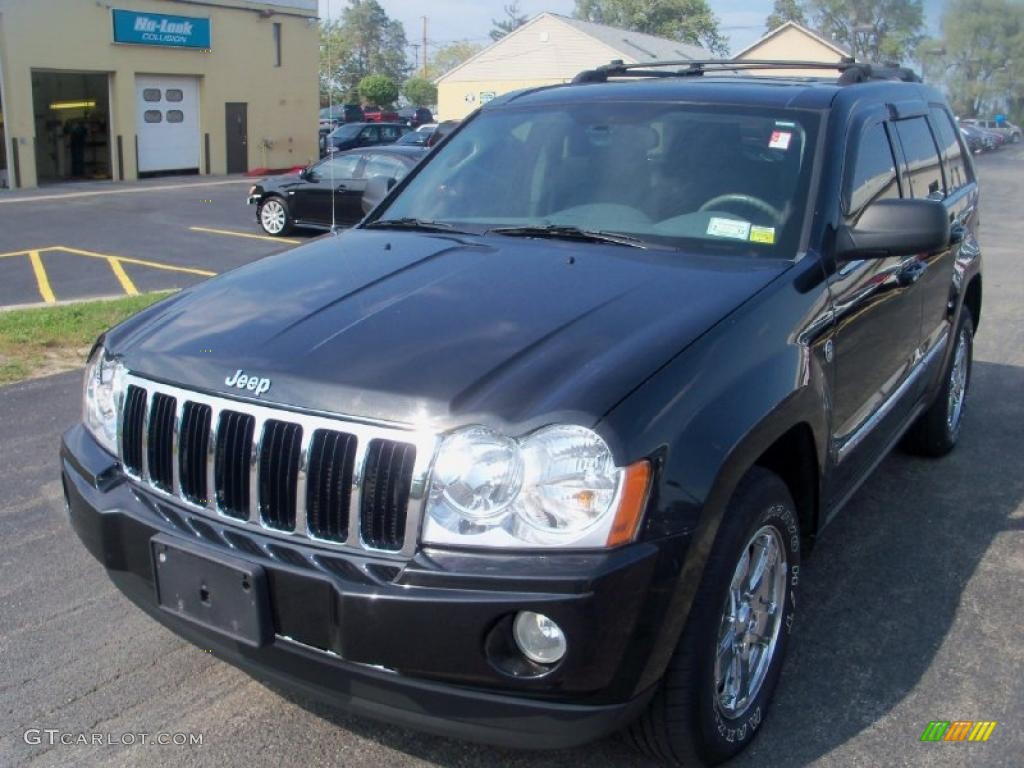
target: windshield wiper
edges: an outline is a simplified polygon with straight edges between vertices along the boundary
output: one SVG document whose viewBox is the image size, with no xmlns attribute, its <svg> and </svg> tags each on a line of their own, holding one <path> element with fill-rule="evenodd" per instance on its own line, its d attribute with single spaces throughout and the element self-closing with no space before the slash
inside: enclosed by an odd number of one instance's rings
<svg viewBox="0 0 1024 768">
<path fill-rule="evenodd" d="M 564 239 L 613 244 L 644 249 L 649 247 L 646 242 L 638 238 L 623 234 L 603 231 L 588 230 L 569 225 L 542 225 L 511 227 L 500 227 L 489 230 L 487 232 L 508 236 Z"/>
<path fill-rule="evenodd" d="M 437 232 L 447 232 L 461 234 L 474 234 L 458 230 L 451 224 L 444 222 L 421 219 L 410 217 L 389 219 L 381 219 L 364 224 L 364 229 L 404 229 Z"/>
</svg>

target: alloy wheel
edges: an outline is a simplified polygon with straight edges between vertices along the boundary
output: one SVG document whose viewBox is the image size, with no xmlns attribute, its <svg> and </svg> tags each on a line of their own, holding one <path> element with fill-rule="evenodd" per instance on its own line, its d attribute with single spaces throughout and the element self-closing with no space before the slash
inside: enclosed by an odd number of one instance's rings
<svg viewBox="0 0 1024 768">
<path fill-rule="evenodd" d="M 275 235 L 280 234 L 285 228 L 287 217 L 284 207 L 279 201 L 273 199 L 264 203 L 260 211 L 260 216 L 261 224 L 268 233 Z"/>
<path fill-rule="evenodd" d="M 773 526 L 765 524 L 751 537 L 737 562 L 722 613 L 715 658 L 715 689 L 716 705 L 724 717 L 734 719 L 742 716 L 756 697 L 766 677 L 777 647 L 786 593 L 787 565 L 786 552 L 779 530 Z"/>
<path fill-rule="evenodd" d="M 948 404 L 947 409 L 947 425 L 951 433 L 955 433 L 959 427 L 962 419 L 966 398 L 969 370 L 969 362 L 968 357 L 969 341 L 967 329 L 962 327 L 959 334 L 950 375 Z"/>
</svg>

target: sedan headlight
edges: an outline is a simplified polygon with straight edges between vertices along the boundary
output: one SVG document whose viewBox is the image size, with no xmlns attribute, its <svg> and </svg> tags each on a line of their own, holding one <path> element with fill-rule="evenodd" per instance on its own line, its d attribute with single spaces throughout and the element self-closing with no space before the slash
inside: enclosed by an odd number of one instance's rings
<svg viewBox="0 0 1024 768">
<path fill-rule="evenodd" d="M 123 395 L 125 370 L 120 362 L 107 356 L 106 352 L 101 346 L 96 348 L 85 369 L 83 398 L 83 421 L 87 429 L 106 450 L 113 454 L 117 455 L 117 401 Z"/>
<path fill-rule="evenodd" d="M 622 469 L 616 466 L 610 450 L 601 437 L 585 427 L 561 425 L 544 428 L 516 441 L 484 427 L 470 427 L 451 434 L 444 440 L 434 463 L 423 536 L 425 544 L 515 548 L 559 547 L 564 548 L 605 548 L 634 540 L 649 486 L 650 468 L 646 460 Z"/>
</svg>

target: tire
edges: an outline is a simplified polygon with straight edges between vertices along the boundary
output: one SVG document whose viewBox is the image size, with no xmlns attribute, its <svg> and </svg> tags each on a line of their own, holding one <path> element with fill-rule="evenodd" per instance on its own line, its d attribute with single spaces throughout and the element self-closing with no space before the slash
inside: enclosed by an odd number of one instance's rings
<svg viewBox="0 0 1024 768">
<path fill-rule="evenodd" d="M 788 488 L 776 474 L 756 466 L 743 478 L 727 509 L 709 557 L 684 630 L 660 684 L 646 712 L 630 727 L 626 738 L 651 757 L 671 766 L 720 763 L 739 753 L 752 741 L 764 718 L 775 689 L 794 622 L 795 598 L 800 569 L 800 520 Z M 734 602 L 732 585 L 741 574 L 745 557 L 747 566 L 771 546 L 785 558 L 759 582 L 775 599 L 775 612 L 767 611 L 761 602 L 757 626 L 772 638 L 766 659 L 750 677 L 750 696 L 728 699 L 729 665 L 716 662 L 717 649 L 723 649 L 722 661 L 744 646 L 726 642 L 739 623 L 727 621 L 730 614 L 739 618 L 749 617 L 743 604 Z"/>
<path fill-rule="evenodd" d="M 277 195 L 268 197 L 261 202 L 257 210 L 258 222 L 265 233 L 272 236 L 283 236 L 289 234 L 293 227 L 293 221 L 286 201 Z"/>
<path fill-rule="evenodd" d="M 954 348 L 943 374 L 942 385 L 930 407 L 921 415 L 907 433 L 904 444 L 910 452 L 927 457 L 941 457 L 951 452 L 959 440 L 962 428 L 973 363 L 973 344 L 974 328 L 971 313 L 964 307 L 961 311 L 961 316 L 954 339 Z"/>
</svg>

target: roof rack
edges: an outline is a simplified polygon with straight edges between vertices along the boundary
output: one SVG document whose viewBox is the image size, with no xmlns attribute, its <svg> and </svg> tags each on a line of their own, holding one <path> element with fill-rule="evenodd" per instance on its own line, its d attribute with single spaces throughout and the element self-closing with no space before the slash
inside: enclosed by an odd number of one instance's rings
<svg viewBox="0 0 1024 768">
<path fill-rule="evenodd" d="M 573 80 L 573 84 L 580 84 L 606 82 L 612 78 L 654 78 L 702 76 L 707 73 L 730 72 L 771 69 L 789 70 L 796 69 L 812 69 L 839 72 L 839 85 L 848 85 L 877 80 L 896 80 L 904 82 L 921 82 L 920 77 L 910 69 L 893 64 L 877 64 L 858 62 L 846 56 L 840 62 L 766 60 L 732 60 L 720 59 L 698 60 L 677 60 L 628 64 L 618 60 L 578 74 Z M 661 67 L 682 67 L 679 69 L 665 70 Z"/>
</svg>

